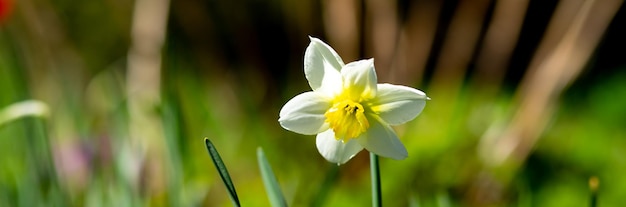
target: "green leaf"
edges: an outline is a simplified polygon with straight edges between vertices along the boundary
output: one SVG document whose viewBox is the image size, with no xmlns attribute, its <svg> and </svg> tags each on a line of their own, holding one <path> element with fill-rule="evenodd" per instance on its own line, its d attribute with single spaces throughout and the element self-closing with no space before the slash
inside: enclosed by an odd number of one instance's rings
<svg viewBox="0 0 626 207">
<path fill-rule="evenodd" d="M 0 110 L 0 126 L 11 122 L 21 118 L 30 116 L 35 117 L 47 117 L 49 113 L 49 107 L 44 103 L 40 101 L 34 100 L 28 100 L 14 103 Z"/>
<path fill-rule="evenodd" d="M 208 138 L 205 138 L 205 142 L 208 152 L 226 187 L 229 193 L 229 195 L 234 206 L 239 207 L 240 205 L 236 191 L 233 183 L 227 170 L 227 169 L 222 160 L 214 145 L 212 143 Z"/>
<path fill-rule="evenodd" d="M 596 207 L 597 205 L 598 195 L 599 181 L 598 177 L 594 176 L 592 176 L 589 181 L 589 185 L 591 192 L 590 207 Z"/>
<path fill-rule="evenodd" d="M 268 198 L 272 206 L 277 207 L 286 207 L 287 205 L 279 185 L 273 172 L 264 154 L 263 150 L 259 147 L 257 150 L 257 154 L 259 166 L 262 176 L 263 181 L 267 192 Z"/>
</svg>

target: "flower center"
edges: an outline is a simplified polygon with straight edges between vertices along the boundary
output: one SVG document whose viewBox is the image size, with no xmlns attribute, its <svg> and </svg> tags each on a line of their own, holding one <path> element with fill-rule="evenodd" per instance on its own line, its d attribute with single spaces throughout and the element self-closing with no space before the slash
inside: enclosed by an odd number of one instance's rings
<svg viewBox="0 0 626 207">
<path fill-rule="evenodd" d="M 330 128 L 334 131 L 336 139 L 345 142 L 349 141 L 350 139 L 355 138 L 359 136 L 369 128 L 369 123 L 364 113 L 365 111 L 363 106 L 359 103 L 353 101 L 349 99 L 346 99 L 341 101 L 337 102 L 325 113 L 326 121 L 330 124 Z"/>
</svg>

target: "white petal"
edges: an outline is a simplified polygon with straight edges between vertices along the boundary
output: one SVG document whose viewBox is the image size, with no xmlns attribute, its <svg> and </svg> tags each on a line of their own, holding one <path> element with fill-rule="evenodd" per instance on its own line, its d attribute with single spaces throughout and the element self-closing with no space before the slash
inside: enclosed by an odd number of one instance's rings
<svg viewBox="0 0 626 207">
<path fill-rule="evenodd" d="M 304 67 L 305 75 L 311 88 L 315 91 L 321 90 L 327 93 L 335 92 L 341 89 L 341 74 L 339 72 L 344 65 L 343 61 L 339 55 L 330 46 L 318 39 L 310 36 L 311 41 L 305 52 L 304 61 Z"/>
<path fill-rule="evenodd" d="M 377 86 L 377 78 L 374 66 L 373 58 L 367 60 L 363 60 L 352 62 L 344 66 L 340 73 L 343 77 L 343 90 L 349 90 L 351 98 L 357 99 L 360 97 L 367 98 L 371 98 L 376 96 Z"/>
<path fill-rule="evenodd" d="M 367 150 L 376 154 L 380 156 L 386 157 L 398 160 L 404 159 L 408 156 L 408 152 L 404 146 L 398 138 L 396 134 L 390 126 L 384 123 L 377 117 L 372 116 L 367 118 L 370 120 L 370 127 L 367 132 L 366 132 L 357 139 L 362 146 Z"/>
<path fill-rule="evenodd" d="M 328 125 L 325 121 L 326 117 L 323 115 L 331 106 L 330 100 L 327 98 L 313 91 L 300 94 L 290 100 L 284 105 L 279 114 L 279 121 L 281 126 L 286 129 L 300 134 L 311 135 L 319 133 L 328 129 Z"/>
<path fill-rule="evenodd" d="M 332 129 L 330 129 L 317 135 L 316 142 L 317 148 L 320 154 L 327 160 L 334 163 L 340 164 L 344 164 L 362 150 L 363 148 L 356 139 L 351 139 L 345 143 L 341 141 L 335 139 L 335 135 Z"/>
<path fill-rule="evenodd" d="M 386 122 L 391 125 L 397 125 L 402 124 L 413 119 L 421 113 L 425 106 L 427 100 L 429 99 L 424 92 L 410 87 L 388 84 L 378 84 L 378 91 L 376 99 L 373 100 L 370 109 Z"/>
</svg>

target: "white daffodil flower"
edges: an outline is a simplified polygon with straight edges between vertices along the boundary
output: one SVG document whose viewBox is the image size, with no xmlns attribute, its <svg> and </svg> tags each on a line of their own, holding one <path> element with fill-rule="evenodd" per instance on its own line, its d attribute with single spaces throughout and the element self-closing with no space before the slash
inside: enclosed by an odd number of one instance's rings
<svg viewBox="0 0 626 207">
<path fill-rule="evenodd" d="M 409 156 L 406 149 L 390 126 L 402 124 L 413 119 L 421 113 L 428 98 L 424 92 L 410 87 L 388 84 L 378 84 L 373 59 L 362 60 L 345 64 L 339 55 L 327 44 L 316 38 L 310 37 L 311 42 L 307 48 L 304 57 L 304 72 L 309 84 L 313 91 L 305 92 L 296 96 L 286 103 L 281 110 L 279 116 L 280 125 L 287 130 L 306 135 L 312 135 L 317 134 L 316 143 L 319 152 L 327 160 L 338 164 L 342 164 L 348 161 L 364 148 L 380 156 L 396 159 L 403 159 Z"/>
</svg>

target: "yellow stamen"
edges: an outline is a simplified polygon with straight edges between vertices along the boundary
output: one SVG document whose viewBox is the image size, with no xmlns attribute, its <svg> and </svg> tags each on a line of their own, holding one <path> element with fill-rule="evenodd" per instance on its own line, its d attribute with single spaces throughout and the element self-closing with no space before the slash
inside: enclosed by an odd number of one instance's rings
<svg viewBox="0 0 626 207">
<path fill-rule="evenodd" d="M 364 113 L 365 111 L 364 107 L 359 103 L 353 101 L 349 99 L 345 99 L 334 103 L 332 107 L 325 113 L 326 118 L 326 122 L 330 123 L 330 128 L 334 131 L 336 139 L 346 142 L 353 138 L 357 137 L 367 130 L 369 127 L 369 123 Z"/>
</svg>

